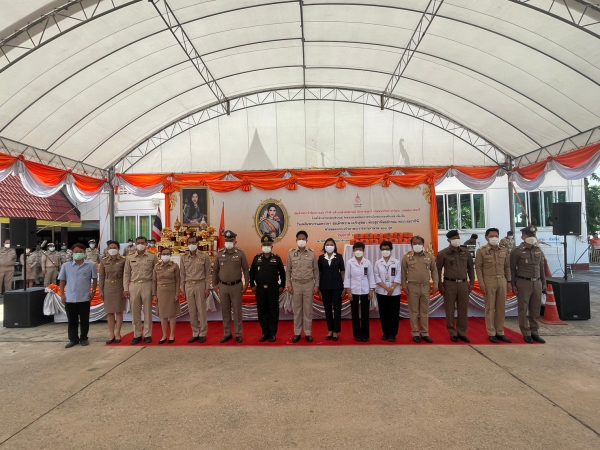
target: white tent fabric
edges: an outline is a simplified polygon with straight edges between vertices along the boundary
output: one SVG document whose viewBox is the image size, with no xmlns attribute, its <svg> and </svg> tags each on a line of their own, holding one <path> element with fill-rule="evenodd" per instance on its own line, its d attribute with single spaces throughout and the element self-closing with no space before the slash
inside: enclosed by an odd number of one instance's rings
<svg viewBox="0 0 600 450">
<path fill-rule="evenodd" d="M 19 2 L 0 0 L 0 135 L 104 169 L 109 168 L 145 140 L 169 124 L 218 101 L 190 61 L 151 3 L 146 0 L 78 0 Z M 597 22 L 600 14 L 593 2 L 568 0 L 569 14 L 582 15 L 574 24 L 558 6 L 544 13 L 545 1 L 473 0 L 444 0 L 391 95 L 428 108 L 470 129 L 513 158 L 600 125 L 600 58 Z M 251 93 L 291 87 L 336 87 L 382 94 L 429 2 L 424 0 L 293 1 L 289 0 L 168 0 L 169 5 L 228 100 Z M 337 124 L 352 144 L 366 138 L 365 112 L 355 109 Z M 56 17 L 62 31 L 34 21 L 62 4 L 70 4 Z M 209 130 L 227 121 L 246 120 L 252 115 L 239 113 L 197 126 Z M 474 148 L 453 154 L 454 164 L 473 164 Z M 195 146 L 196 158 L 207 159 L 217 151 L 213 145 Z M 286 133 L 301 135 L 305 130 L 289 128 Z M 234 140 L 247 139 L 247 131 L 241 136 L 227 136 Z M 441 156 L 453 151 L 450 145 L 440 151 Z M 451 144 L 457 140 L 449 134 L 445 142 Z M 308 115 L 297 126 L 308 126 Z M 13 32 L 34 23 L 22 33 Z M 388 164 L 374 158 L 374 165 Z M 304 152 L 311 144 L 304 139 Z M 269 111 L 266 105 L 255 109 Z"/>
</svg>

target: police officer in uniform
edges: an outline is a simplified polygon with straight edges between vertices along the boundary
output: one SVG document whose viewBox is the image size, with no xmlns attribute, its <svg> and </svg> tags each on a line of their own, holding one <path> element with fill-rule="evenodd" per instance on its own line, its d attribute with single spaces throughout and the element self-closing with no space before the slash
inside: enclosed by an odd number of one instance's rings
<svg viewBox="0 0 600 450">
<path fill-rule="evenodd" d="M 444 303 L 448 330 L 452 341 L 456 343 L 459 339 L 465 342 L 471 342 L 467 336 L 468 316 L 468 306 L 469 294 L 472 288 L 475 277 L 473 259 L 467 249 L 460 246 L 460 236 L 458 230 L 451 230 L 446 235 L 450 245 L 438 253 L 437 266 L 439 282 L 438 287 L 440 292 L 444 297 Z M 455 323 L 455 310 L 458 310 L 458 330 Z"/>
<path fill-rule="evenodd" d="M 127 245 L 124 249 L 122 254 L 126 257 L 128 256 L 136 253 L 136 247 L 132 239 L 129 239 Z"/>
<path fill-rule="evenodd" d="M 242 332 L 242 296 L 249 284 L 249 269 L 246 254 L 235 246 L 237 234 L 230 230 L 224 231 L 225 248 L 218 252 L 214 270 L 213 281 L 213 285 L 217 290 L 221 302 L 224 332 L 224 336 L 220 342 L 224 343 L 232 339 L 231 323 L 232 319 L 232 310 L 235 324 L 236 343 L 243 343 Z"/>
<path fill-rule="evenodd" d="M 42 270 L 44 277 L 44 286 L 46 287 L 53 283 L 55 283 L 58 276 L 61 265 L 61 257 L 59 253 L 55 251 L 55 243 L 50 243 L 47 248 L 47 251 L 42 253 L 42 257 L 41 264 Z"/>
<path fill-rule="evenodd" d="M 189 252 L 181 257 L 180 272 L 180 276 L 181 288 L 186 297 L 189 309 L 190 323 L 192 330 L 192 337 L 187 343 L 199 342 L 202 343 L 206 342 L 207 328 L 207 314 L 208 278 L 210 274 L 211 261 L 208 255 L 198 252 L 197 237 L 191 235 L 187 241 Z"/>
<path fill-rule="evenodd" d="M 104 308 L 107 315 L 107 319 L 110 339 L 105 344 L 121 343 L 121 329 L 123 321 L 123 314 L 125 310 L 125 299 L 123 293 L 123 282 L 124 270 L 126 259 L 119 254 L 119 242 L 110 239 L 107 243 L 107 255 L 100 260 L 99 271 L 99 292 L 104 304 Z"/>
<path fill-rule="evenodd" d="M 12 290 L 13 278 L 17 257 L 15 249 L 11 248 L 10 239 L 5 239 L 3 246 L 0 250 L 0 293 L 4 294 L 7 291 Z"/>
<path fill-rule="evenodd" d="M 125 298 L 130 299 L 134 328 L 134 337 L 131 342 L 132 345 L 138 345 L 142 340 L 142 331 L 144 343 L 152 343 L 152 290 L 153 270 L 158 261 L 156 255 L 146 252 L 147 239 L 143 236 L 136 238 L 136 252 L 126 258 L 123 281 L 124 292 Z M 142 319 L 141 320 L 142 306 L 144 311 L 144 321 L 142 330 Z"/>
<path fill-rule="evenodd" d="M 512 342 L 504 334 L 504 329 L 506 294 L 511 282 L 510 263 L 510 253 L 506 248 L 499 245 L 499 229 L 490 227 L 485 234 L 487 244 L 478 249 L 475 261 L 476 271 L 480 289 L 485 296 L 485 322 L 490 342 L 497 343 L 501 341 L 508 343 Z"/>
<path fill-rule="evenodd" d="M 506 248 L 509 254 L 510 256 L 510 254 L 515 247 L 514 235 L 513 231 L 508 231 L 506 237 L 500 240 L 500 246 Z"/>
<path fill-rule="evenodd" d="M 31 252 L 29 248 L 26 248 L 24 253 L 20 255 L 20 263 L 23 268 L 25 264 L 24 259 L 26 252 L 27 256 L 26 279 L 26 285 L 28 289 L 34 286 L 36 282 L 38 270 L 41 270 L 41 258 L 37 252 Z"/>
<path fill-rule="evenodd" d="M 536 245 L 537 241 L 535 229 L 531 227 L 521 229 L 523 242 L 510 253 L 510 267 L 513 290 L 517 295 L 518 301 L 518 319 L 520 329 L 526 343 L 531 343 L 535 342 L 546 343 L 538 334 L 541 303 L 541 295 L 546 289 L 546 282 L 544 266 L 544 255 L 541 249 Z"/>
<path fill-rule="evenodd" d="M 263 342 L 267 340 L 275 343 L 278 326 L 279 314 L 279 296 L 285 288 L 285 284 L 286 280 L 284 266 L 280 257 L 272 253 L 273 239 L 266 234 L 261 238 L 262 252 L 255 256 L 251 265 L 249 274 L 250 278 L 250 284 L 255 295 L 257 303 L 258 319 L 262 329 L 262 335 L 258 342 Z"/>
<path fill-rule="evenodd" d="M 60 256 L 61 260 L 61 265 L 67 262 L 72 260 L 72 253 L 68 248 L 66 243 L 61 243 L 60 251 L 58 252 Z"/>
<path fill-rule="evenodd" d="M 96 247 L 96 240 L 92 239 L 88 241 L 89 248 L 86 248 L 85 255 L 85 259 L 93 262 L 97 264 L 100 260 L 100 255 L 99 251 Z"/>
<path fill-rule="evenodd" d="M 412 250 L 403 256 L 401 267 L 401 278 L 403 287 L 408 296 L 408 305 L 411 328 L 414 343 L 419 343 L 422 341 L 429 343 L 433 342 L 429 334 L 428 322 L 429 310 L 429 303 L 430 295 L 438 284 L 438 275 L 435 263 L 435 257 L 431 253 L 424 251 L 424 239 L 420 236 L 414 236 L 411 241 Z M 431 279 L 434 285 L 429 285 Z"/>
<path fill-rule="evenodd" d="M 314 253 L 311 249 L 306 247 L 308 235 L 306 231 L 298 231 L 296 235 L 297 243 L 297 248 L 289 251 L 288 256 L 286 270 L 286 281 L 287 289 L 293 297 L 292 301 L 292 305 L 294 317 L 294 336 L 291 342 L 296 343 L 300 341 L 303 327 L 307 342 L 313 342 L 312 331 L 312 313 L 313 299 L 314 295 L 318 293 L 319 283 L 319 271 L 317 261 Z"/>
</svg>

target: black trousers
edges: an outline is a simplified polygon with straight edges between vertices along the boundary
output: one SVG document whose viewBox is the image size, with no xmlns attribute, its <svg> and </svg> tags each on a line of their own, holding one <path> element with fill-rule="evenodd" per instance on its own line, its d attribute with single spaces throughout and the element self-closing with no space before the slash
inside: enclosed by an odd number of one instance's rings
<svg viewBox="0 0 600 450">
<path fill-rule="evenodd" d="M 355 338 L 369 339 L 370 332 L 369 321 L 369 314 L 370 302 L 368 294 L 362 295 L 358 295 L 352 294 L 351 307 L 353 334 Z"/>
<path fill-rule="evenodd" d="M 400 295 L 392 296 L 377 294 L 377 298 L 382 330 L 385 337 L 396 337 L 398 332 L 399 326 Z"/>
<path fill-rule="evenodd" d="M 277 335 L 279 316 L 279 285 L 269 286 L 265 289 L 262 284 L 256 287 L 256 294 L 258 319 L 264 336 L 273 336 Z"/>
<path fill-rule="evenodd" d="M 337 333 L 341 332 L 341 317 L 342 295 L 343 289 L 321 289 L 322 299 L 324 307 L 328 330 L 328 331 Z"/>
<path fill-rule="evenodd" d="M 90 301 L 85 302 L 66 303 L 65 307 L 68 320 L 68 337 L 70 342 L 77 342 L 88 339 L 90 308 Z M 78 334 L 78 328 L 80 328 L 80 334 Z"/>
</svg>

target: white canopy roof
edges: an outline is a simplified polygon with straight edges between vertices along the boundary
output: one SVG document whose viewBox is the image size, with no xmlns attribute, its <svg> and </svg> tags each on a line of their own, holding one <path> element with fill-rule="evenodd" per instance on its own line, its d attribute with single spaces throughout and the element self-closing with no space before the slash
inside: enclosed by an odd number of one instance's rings
<svg viewBox="0 0 600 450">
<path fill-rule="evenodd" d="M 481 163 L 504 163 L 498 155 L 514 158 L 583 133 L 583 141 L 597 140 L 590 131 L 600 127 L 600 9 L 597 0 L 514 0 L 355 0 L 351 1 L 227 0 L 154 0 L 96 0 L 19 2 L 0 0 L 0 136 L 107 170 L 133 151 L 142 159 L 166 139 L 160 130 L 169 130 L 168 138 L 228 111 L 241 110 L 269 98 L 265 103 L 298 100 L 343 101 L 366 105 L 375 110 L 379 105 L 417 118 L 458 138 L 487 155 Z M 468 156 L 454 163 L 472 164 Z M 306 128 L 306 111 L 298 125 Z M 576 140 L 569 148 L 584 144 Z"/>
</svg>

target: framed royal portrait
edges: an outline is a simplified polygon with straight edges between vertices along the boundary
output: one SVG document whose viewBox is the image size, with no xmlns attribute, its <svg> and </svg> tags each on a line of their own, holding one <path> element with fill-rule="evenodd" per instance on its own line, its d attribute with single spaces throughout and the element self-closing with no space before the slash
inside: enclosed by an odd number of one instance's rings
<svg viewBox="0 0 600 450">
<path fill-rule="evenodd" d="M 182 218 L 181 223 L 185 226 L 197 227 L 204 223 L 209 224 L 209 213 L 208 190 L 206 187 L 190 187 L 180 189 L 181 209 L 180 213 Z"/>
<path fill-rule="evenodd" d="M 278 241 L 284 237 L 287 231 L 288 223 L 288 213 L 281 201 L 270 198 L 260 203 L 256 210 L 254 223 L 257 234 L 261 237 L 266 234 L 270 236 L 275 242 Z"/>
</svg>

